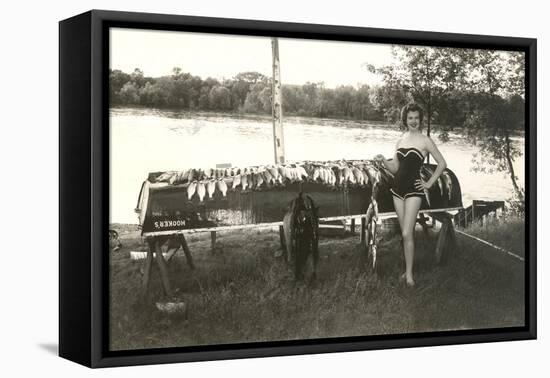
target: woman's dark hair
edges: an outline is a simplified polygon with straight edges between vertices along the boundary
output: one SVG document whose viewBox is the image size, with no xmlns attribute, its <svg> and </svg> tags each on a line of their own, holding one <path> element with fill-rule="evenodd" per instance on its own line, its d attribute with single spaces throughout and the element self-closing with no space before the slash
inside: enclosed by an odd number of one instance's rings
<svg viewBox="0 0 550 378">
<path fill-rule="evenodd" d="M 414 112 L 418 111 L 419 113 L 419 118 L 421 123 L 422 123 L 424 114 L 423 115 L 424 112 L 421 106 L 414 102 L 411 102 L 404 106 L 401 111 L 401 116 L 402 126 L 406 128 L 407 128 L 407 114 L 410 112 Z"/>
</svg>

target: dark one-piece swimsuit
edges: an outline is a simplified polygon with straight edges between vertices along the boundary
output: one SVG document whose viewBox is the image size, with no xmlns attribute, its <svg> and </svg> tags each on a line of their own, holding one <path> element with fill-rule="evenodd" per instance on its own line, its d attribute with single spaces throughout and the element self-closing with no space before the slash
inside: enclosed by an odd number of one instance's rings
<svg viewBox="0 0 550 378">
<path fill-rule="evenodd" d="M 420 179 L 420 171 L 424 158 L 421 151 L 413 147 L 408 148 L 397 148 L 397 157 L 399 161 L 399 168 L 394 177 L 394 182 L 390 190 L 393 195 L 403 200 L 406 198 L 415 196 L 420 197 L 425 197 L 424 191 L 416 189 L 415 185 L 416 181 Z"/>
</svg>

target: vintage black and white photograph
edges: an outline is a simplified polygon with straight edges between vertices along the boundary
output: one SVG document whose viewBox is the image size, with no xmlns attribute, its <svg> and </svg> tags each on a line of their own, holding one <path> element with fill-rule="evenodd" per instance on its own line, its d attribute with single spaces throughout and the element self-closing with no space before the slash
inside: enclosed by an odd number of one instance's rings
<svg viewBox="0 0 550 378">
<path fill-rule="evenodd" d="M 109 347 L 111 351 L 353 337 L 521 327 L 526 325 L 525 268 L 525 124 L 525 53 L 514 51 L 154 30 L 113 27 L 109 29 Z"/>
</svg>

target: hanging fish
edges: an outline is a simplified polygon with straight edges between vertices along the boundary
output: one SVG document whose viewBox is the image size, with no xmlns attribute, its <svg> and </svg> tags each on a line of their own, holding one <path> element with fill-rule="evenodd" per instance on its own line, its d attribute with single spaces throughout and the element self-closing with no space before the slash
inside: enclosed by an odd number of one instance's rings
<svg viewBox="0 0 550 378">
<path fill-rule="evenodd" d="M 430 198 L 428 189 L 424 188 L 423 191 L 425 195 L 428 206 L 431 207 Z M 421 170 L 420 171 L 420 175 L 422 180 L 425 181 L 425 182 L 429 180 L 425 171 Z"/>
<path fill-rule="evenodd" d="M 327 171 L 329 185 L 334 186 L 336 181 L 335 175 L 333 169 L 332 171 L 331 167 L 326 167 L 326 173 Z"/>
<path fill-rule="evenodd" d="M 271 174 L 268 169 L 265 169 L 262 173 L 264 180 L 264 182 L 267 184 L 265 185 L 271 186 L 273 183 L 274 185 L 274 179 L 272 175 Z"/>
<path fill-rule="evenodd" d="M 328 184 L 330 185 L 334 185 L 334 174 L 332 170 L 328 165 L 325 169 L 327 176 Z"/>
<path fill-rule="evenodd" d="M 234 189 L 239 185 L 241 184 L 241 176 L 242 175 L 238 174 L 234 176 L 232 184 L 232 189 Z"/>
<path fill-rule="evenodd" d="M 299 164 L 297 167 L 297 171 L 301 179 L 308 179 L 308 174 L 304 168 L 304 167 L 301 166 Z"/>
<path fill-rule="evenodd" d="M 344 172 L 344 167 L 340 166 L 338 167 L 339 173 L 339 181 L 338 183 L 341 187 L 346 180 Z"/>
<path fill-rule="evenodd" d="M 303 181 L 301 173 L 299 168 L 297 167 L 295 167 L 292 169 L 293 173 L 294 181 L 300 182 Z M 307 178 L 307 175 L 306 176 Z"/>
<path fill-rule="evenodd" d="M 291 169 L 291 173 L 294 182 L 298 181 L 302 181 L 301 180 L 297 167 L 293 166 Z"/>
<path fill-rule="evenodd" d="M 439 187 L 441 196 L 443 197 L 443 184 L 440 176 L 437 181 L 438 187 Z M 432 177 L 434 173 L 432 169 L 431 168 L 424 165 L 421 167 L 429 174 L 430 178 Z"/>
<path fill-rule="evenodd" d="M 255 173 L 254 172 L 250 172 L 248 175 L 248 185 L 250 189 L 254 189 L 256 185 Z"/>
<path fill-rule="evenodd" d="M 369 165 L 365 169 L 369 179 L 369 181 L 371 184 L 373 188 L 380 182 L 380 176 L 379 171 L 374 168 L 373 166 Z"/>
<path fill-rule="evenodd" d="M 292 182 L 293 178 L 291 167 L 286 167 L 285 165 L 284 170 L 284 177 Z"/>
<path fill-rule="evenodd" d="M 171 178 L 170 178 L 168 182 L 172 185 L 173 185 L 177 184 L 180 180 L 179 179 L 182 172 L 180 171 L 176 171 Z"/>
<path fill-rule="evenodd" d="M 267 168 L 270 174 L 273 178 L 273 182 L 275 183 L 277 182 L 280 175 L 277 169 L 273 167 L 268 167 L 270 168 Z"/>
<path fill-rule="evenodd" d="M 327 170 L 328 169 L 324 166 L 321 166 L 320 169 L 320 175 L 321 179 L 324 184 L 328 184 L 329 180 L 329 176 Z"/>
<path fill-rule="evenodd" d="M 315 167 L 312 175 L 312 181 L 314 181 L 314 182 L 318 179 L 320 178 L 320 167 Z"/>
<path fill-rule="evenodd" d="M 181 181 L 180 178 L 182 174 L 182 171 L 178 171 L 174 174 L 174 178 L 173 179 L 171 178 L 173 186 L 175 184 L 177 184 Z"/>
<path fill-rule="evenodd" d="M 442 198 L 443 196 L 443 182 L 441 176 L 439 178 L 438 176 L 437 183 L 440 190 L 440 194 Z"/>
<path fill-rule="evenodd" d="M 340 172 L 338 166 L 335 166 L 335 165 L 331 167 L 333 178 L 333 185 L 336 185 L 338 182 L 339 184 L 340 176 Z"/>
<path fill-rule="evenodd" d="M 274 176 L 271 169 L 268 169 L 272 184 L 275 186 L 278 184 L 278 173 L 277 171 L 276 176 Z"/>
<path fill-rule="evenodd" d="M 282 165 L 277 165 L 276 167 L 279 173 L 279 175 L 283 177 L 283 179 L 286 178 L 285 169 L 286 168 Z"/>
<path fill-rule="evenodd" d="M 194 181 L 195 170 L 194 169 L 190 169 L 188 172 L 187 182 L 188 181 L 190 184 L 193 180 Z"/>
<path fill-rule="evenodd" d="M 345 168 L 344 166 L 342 170 L 343 174 L 343 182 L 348 182 L 350 179 L 351 173 L 350 169 L 346 166 Z"/>
<path fill-rule="evenodd" d="M 188 169 L 184 171 L 183 170 L 180 179 L 180 183 L 183 183 L 187 181 L 189 176 L 190 169 Z"/>
<path fill-rule="evenodd" d="M 210 168 L 206 170 L 205 171 L 206 175 L 208 178 L 212 178 L 212 177 L 214 173 L 214 169 Z"/>
<path fill-rule="evenodd" d="M 241 175 L 241 181 L 242 189 L 244 192 L 248 186 L 248 174 L 243 174 L 245 175 Z"/>
<path fill-rule="evenodd" d="M 212 179 L 210 180 L 209 180 L 206 187 L 208 195 L 210 199 L 213 199 L 213 195 L 215 191 L 216 185 L 215 181 L 216 180 Z"/>
<path fill-rule="evenodd" d="M 206 186 L 204 181 L 200 181 L 197 185 L 196 191 L 199 197 L 199 200 L 202 202 L 205 196 L 206 192 Z"/>
<path fill-rule="evenodd" d="M 308 162 L 303 165 L 303 167 L 308 176 L 308 180 L 312 175 L 314 170 L 314 166 Z"/>
<path fill-rule="evenodd" d="M 450 176 L 447 171 L 443 171 L 443 172 L 440 177 L 442 178 L 443 182 L 448 194 L 449 201 L 451 200 L 452 190 L 452 181 Z"/>
<path fill-rule="evenodd" d="M 356 182 L 355 177 L 353 171 L 353 167 L 348 167 L 349 171 L 349 177 L 348 179 L 350 183 L 355 184 Z"/>
<path fill-rule="evenodd" d="M 160 182 L 164 181 L 167 177 L 167 176 L 166 172 L 165 172 L 161 174 L 155 178 L 155 182 Z"/>
<path fill-rule="evenodd" d="M 333 183 L 333 173 L 331 169 L 327 166 L 328 167 L 324 167 L 324 169 L 326 177 L 326 182 L 328 185 L 332 185 Z"/>
<path fill-rule="evenodd" d="M 161 174 L 161 175 L 157 177 L 155 181 L 158 182 L 168 182 L 174 174 L 174 172 L 173 171 L 169 171 Z"/>
<path fill-rule="evenodd" d="M 175 173 L 171 175 L 172 176 L 168 179 L 168 183 L 173 186 L 176 181 L 178 177 L 179 172 L 175 172 Z"/>
<path fill-rule="evenodd" d="M 182 184 L 188 181 L 189 170 L 183 170 L 185 171 L 180 171 L 180 172 L 176 181 L 176 184 Z"/>
<path fill-rule="evenodd" d="M 255 180 L 256 188 L 259 188 L 264 182 L 264 180 L 262 174 L 258 172 L 258 173 L 255 174 Z"/>
<path fill-rule="evenodd" d="M 365 186 L 368 185 L 369 181 L 369 179 L 368 175 L 364 169 L 361 169 L 361 172 L 363 176 L 363 182 Z"/>
<path fill-rule="evenodd" d="M 353 167 L 353 172 L 356 183 L 360 185 L 363 185 L 364 181 L 363 176 L 361 172 L 357 167 Z"/>
<path fill-rule="evenodd" d="M 284 183 L 284 176 L 280 174 L 278 168 L 277 170 L 277 174 L 278 174 L 277 178 L 277 182 L 281 185 L 285 184 Z"/>
<path fill-rule="evenodd" d="M 196 181 L 192 181 L 187 188 L 188 200 L 192 200 L 191 199 L 195 193 L 197 185 L 197 183 Z"/>
<path fill-rule="evenodd" d="M 218 180 L 217 181 L 217 187 L 220 192 L 221 192 L 224 197 L 226 197 L 227 190 L 227 186 L 224 180 L 222 179 Z"/>
</svg>

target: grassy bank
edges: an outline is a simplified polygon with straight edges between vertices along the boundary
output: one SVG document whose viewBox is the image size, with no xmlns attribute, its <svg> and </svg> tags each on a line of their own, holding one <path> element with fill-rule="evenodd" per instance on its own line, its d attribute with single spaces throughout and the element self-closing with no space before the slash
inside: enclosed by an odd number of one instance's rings
<svg viewBox="0 0 550 378">
<path fill-rule="evenodd" d="M 274 230 L 219 232 L 217 249 L 211 252 L 209 234 L 193 234 L 187 238 L 197 269 L 190 270 L 181 251 L 168 265 L 172 286 L 179 289 L 177 296 L 188 304 L 187 315 L 167 315 L 156 310 L 153 303 L 163 296 L 158 271 L 153 269 L 150 300 L 139 300 L 143 261 L 129 260 L 129 251 L 147 250 L 138 233 L 130 227 L 115 225 L 115 229 L 121 230 L 122 250 L 111 255 L 111 346 L 113 350 L 313 338 L 520 326 L 524 324 L 523 264 L 459 235 L 459 249 L 444 266 L 434 265 L 435 232 L 429 236 L 418 230 L 415 266 L 417 287 L 409 290 L 397 281 L 403 267 L 400 238 L 385 233 L 379 247 L 379 275 L 366 274 L 365 259 L 357 236 L 322 237 L 320 243 L 321 257 L 317 281 L 307 284 L 295 284 L 290 271 L 275 255 L 279 248 L 279 235 Z M 509 249 L 514 242 L 518 250 L 524 246 L 523 222 L 512 221 L 468 231 L 488 240 L 506 242 Z"/>
</svg>

